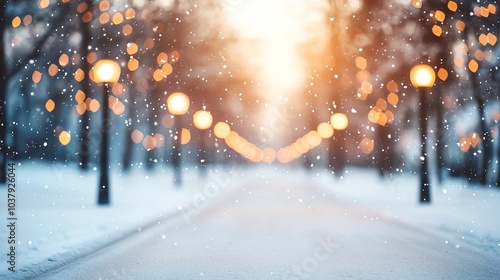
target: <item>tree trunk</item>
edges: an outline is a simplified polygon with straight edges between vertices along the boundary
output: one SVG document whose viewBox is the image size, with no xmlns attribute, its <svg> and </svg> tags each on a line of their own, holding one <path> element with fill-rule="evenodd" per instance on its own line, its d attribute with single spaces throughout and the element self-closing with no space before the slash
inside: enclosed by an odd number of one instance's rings
<svg viewBox="0 0 500 280">
<path fill-rule="evenodd" d="M 80 161 L 80 167 L 85 170 L 88 168 L 90 147 L 90 115 L 87 109 L 81 117 L 81 126 L 80 130 L 81 134 L 80 139 L 80 149 L 79 153 Z M 83 57 L 82 62 L 82 70 L 86 73 L 86 77 L 81 85 L 81 89 L 87 96 L 91 95 L 91 91 L 90 80 L 88 76 L 90 66 L 87 60 L 87 57 L 89 53 L 88 46 L 91 44 L 90 23 L 82 23 L 82 42 L 80 51 Z M 91 0 L 84 0 L 88 5 L 90 11 L 93 4 Z"/>
</svg>

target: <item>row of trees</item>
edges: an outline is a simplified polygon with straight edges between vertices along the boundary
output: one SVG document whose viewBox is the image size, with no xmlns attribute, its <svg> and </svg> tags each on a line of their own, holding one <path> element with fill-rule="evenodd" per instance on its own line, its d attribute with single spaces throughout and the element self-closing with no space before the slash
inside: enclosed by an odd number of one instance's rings
<svg viewBox="0 0 500 280">
<path fill-rule="evenodd" d="M 126 169 L 142 163 L 149 166 L 169 159 L 172 121 L 165 108 L 166 95 L 175 91 L 185 91 L 191 98 L 193 108 L 210 110 L 217 121 L 225 121 L 239 129 L 238 133 L 257 143 L 256 128 L 244 120 L 259 111 L 261 104 L 254 102 L 257 89 L 252 83 L 252 73 L 241 68 L 231 54 L 230 47 L 239 37 L 224 21 L 224 4 L 186 2 L 177 0 L 166 6 L 159 1 L 147 6 L 137 6 L 134 1 L 59 0 L 44 6 L 41 1 L 10 0 L 1 5 L 0 31 L 4 42 L 1 46 L 0 75 L 4 81 L 0 86 L 0 129 L 1 169 L 4 173 L 8 157 L 72 161 L 85 169 L 97 160 L 100 124 L 99 114 L 93 113 L 89 106 L 91 100 L 100 100 L 102 92 L 88 77 L 92 65 L 98 58 L 113 58 L 120 62 L 124 71 L 119 86 L 115 88 L 114 102 L 123 104 L 124 110 L 113 117 L 112 124 L 115 157 L 122 156 L 116 163 Z M 345 0 L 329 0 L 323 22 L 328 28 L 329 48 L 316 62 L 303 63 L 316 82 L 307 91 L 306 106 L 295 113 L 306 116 L 307 130 L 313 129 L 333 112 L 345 112 L 351 121 L 347 131 L 337 131 L 326 145 L 304 156 L 308 166 L 315 162 L 329 167 L 337 174 L 341 174 L 347 164 L 370 165 L 378 168 L 382 174 L 403 170 L 413 170 L 418 164 L 418 156 L 413 155 L 411 136 L 416 133 L 417 100 L 409 83 L 408 72 L 413 65 L 424 62 L 444 71 L 429 98 L 433 121 L 430 136 L 435 144 L 431 150 L 440 179 L 444 171 L 486 184 L 500 183 L 497 163 L 500 156 L 496 132 L 498 104 L 496 67 L 497 45 L 493 42 L 498 18 L 494 1 L 467 2 L 441 1 L 361 1 L 358 7 Z M 377 105 L 391 103 L 388 96 L 393 90 L 400 100 L 393 105 L 394 120 L 375 123 L 367 117 Z M 150 148 L 134 143 L 131 135 L 136 130 L 165 142 L 161 148 Z M 64 130 L 71 130 L 73 138 L 68 146 L 61 145 L 56 138 Z M 225 151 L 228 147 L 214 139 L 211 150 Z M 43 108 L 48 98 L 56 104 L 54 110 L 49 112 Z M 374 149 L 359 150 L 363 140 L 374 144 Z M 188 149 L 194 151 L 192 159 L 196 159 L 197 141 L 192 141 Z M 299 53 L 312 57 L 305 44 Z M 474 132 L 480 137 L 479 145 L 470 139 Z M 229 151 L 212 156 L 223 158 L 233 154 Z M 84 92 L 85 100 L 77 100 L 78 91 Z M 75 110 L 79 101 L 89 108 Z M 68 57 L 69 63 L 60 63 L 63 55 Z M 293 139 L 304 131 L 288 134 Z M 396 89 L 387 87 L 390 81 L 397 85 Z M 325 153 L 329 155 L 318 160 L 316 156 Z M 34 76 L 35 71 L 41 73 L 41 80 Z M 198 138 L 196 130 L 191 129 L 194 139 Z M 52 64 L 58 69 L 50 73 Z M 481 43 L 487 35 L 487 44 Z"/>
</svg>

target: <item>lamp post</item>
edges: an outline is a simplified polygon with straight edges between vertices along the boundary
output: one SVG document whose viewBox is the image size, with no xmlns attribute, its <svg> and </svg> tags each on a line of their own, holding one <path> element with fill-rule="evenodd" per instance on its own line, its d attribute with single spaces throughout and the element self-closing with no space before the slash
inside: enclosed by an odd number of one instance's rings
<svg viewBox="0 0 500 280">
<path fill-rule="evenodd" d="M 196 128 L 200 129 L 200 138 L 199 140 L 200 144 L 198 154 L 198 162 L 200 169 L 201 174 L 204 176 L 207 164 L 206 151 L 206 144 L 205 142 L 208 137 L 208 129 L 212 126 L 213 118 L 210 112 L 205 110 L 198 110 L 193 116 L 193 122 Z"/>
<path fill-rule="evenodd" d="M 185 94 L 180 92 L 175 92 L 170 95 L 167 99 L 167 106 L 169 113 L 176 116 L 174 123 L 174 145 L 172 148 L 172 164 L 174 168 L 174 182 L 176 185 L 180 185 L 182 180 L 181 171 L 181 147 L 180 149 L 181 142 L 182 116 L 188 111 L 190 103 L 189 97 Z"/>
<path fill-rule="evenodd" d="M 428 171 L 427 145 L 426 136 L 428 113 L 427 115 L 426 92 L 425 88 L 431 88 L 435 82 L 435 74 L 434 70 L 430 65 L 420 64 L 413 67 L 410 72 L 410 79 L 413 86 L 417 88 L 419 92 L 420 112 L 420 130 L 421 150 L 421 154 L 420 158 L 421 162 L 420 169 L 420 203 L 428 203 L 431 201 L 430 194 L 430 183 Z"/>
<path fill-rule="evenodd" d="M 102 98 L 102 133 L 100 157 L 100 177 L 98 189 L 98 205 L 107 205 L 110 203 L 109 192 L 109 137 L 109 99 L 109 86 L 117 82 L 119 79 L 121 71 L 119 64 L 112 60 L 104 59 L 96 62 L 93 69 L 95 83 L 104 83 L 104 92 Z"/>
</svg>

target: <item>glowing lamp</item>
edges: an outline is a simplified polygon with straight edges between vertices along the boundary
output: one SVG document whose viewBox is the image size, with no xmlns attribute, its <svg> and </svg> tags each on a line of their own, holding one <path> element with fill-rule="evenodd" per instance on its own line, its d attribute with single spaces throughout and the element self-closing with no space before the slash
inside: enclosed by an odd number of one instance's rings
<svg viewBox="0 0 500 280">
<path fill-rule="evenodd" d="M 429 88 L 433 86 L 435 82 L 435 73 L 434 69 L 430 66 L 425 64 L 420 64 L 413 67 L 410 72 L 410 79 L 413 86 L 417 88 Z"/>
<path fill-rule="evenodd" d="M 209 129 L 211 127 L 213 120 L 213 118 L 210 112 L 203 110 L 198 110 L 193 116 L 193 122 L 196 128 L 203 130 Z"/>
<path fill-rule="evenodd" d="M 173 115 L 182 115 L 186 113 L 188 111 L 190 103 L 189 97 L 185 94 L 180 92 L 175 92 L 170 95 L 167 99 L 167 103 L 168 111 Z"/>
<path fill-rule="evenodd" d="M 346 115 L 341 113 L 334 113 L 330 118 L 330 123 L 335 130 L 343 130 L 347 128 L 348 124 L 348 119 Z"/>
<path fill-rule="evenodd" d="M 96 62 L 94 66 L 94 80 L 98 83 L 116 83 L 119 79 L 121 73 L 121 69 L 118 63 L 112 60 L 107 59 L 103 59 Z"/>
</svg>

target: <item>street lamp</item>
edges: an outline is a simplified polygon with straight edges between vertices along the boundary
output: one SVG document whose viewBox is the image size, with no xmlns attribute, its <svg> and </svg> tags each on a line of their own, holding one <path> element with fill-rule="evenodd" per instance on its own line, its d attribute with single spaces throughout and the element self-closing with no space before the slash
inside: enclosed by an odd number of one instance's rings
<svg viewBox="0 0 500 280">
<path fill-rule="evenodd" d="M 413 67 L 410 72 L 410 78 L 412 85 L 419 90 L 420 112 L 420 130 L 421 150 L 421 154 L 420 158 L 421 162 L 420 168 L 420 203 L 430 203 L 430 183 L 428 171 L 427 145 L 426 141 L 427 119 L 426 89 L 433 87 L 435 80 L 435 71 L 430 65 L 420 64 Z"/>
<path fill-rule="evenodd" d="M 182 116 L 188 111 L 190 103 L 189 97 L 185 94 L 180 92 L 175 92 L 170 95 L 167 99 L 167 106 L 169 113 L 176 116 L 174 123 L 174 145 L 172 148 L 172 164 L 174 168 L 174 182 L 177 186 L 181 184 L 181 171 L 180 167 L 181 163 L 181 147 L 180 149 L 181 142 Z"/>
<path fill-rule="evenodd" d="M 105 90 L 102 97 L 102 123 L 103 121 L 102 130 L 101 148 L 100 159 L 100 177 L 98 189 L 98 205 L 107 205 L 110 203 L 109 194 L 109 147 L 108 149 L 109 141 L 109 129 L 110 131 L 109 122 L 109 86 L 115 83 L 119 80 L 121 69 L 118 63 L 112 60 L 104 59 L 96 62 L 93 68 L 94 79 L 96 83 L 104 83 L 105 87 Z"/>
<path fill-rule="evenodd" d="M 200 129 L 200 138 L 199 140 L 200 144 L 198 154 L 198 161 L 200 168 L 200 170 L 204 175 L 207 164 L 206 161 L 207 161 L 206 154 L 206 140 L 208 137 L 208 130 L 211 126 L 213 122 L 213 118 L 210 112 L 205 110 L 198 110 L 193 116 L 193 122 L 196 128 Z"/>
</svg>

